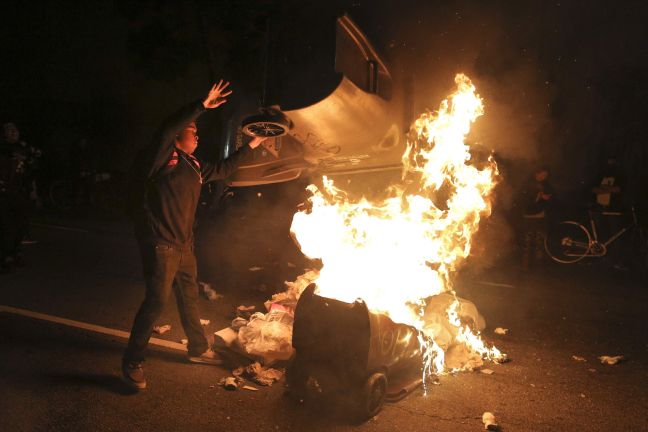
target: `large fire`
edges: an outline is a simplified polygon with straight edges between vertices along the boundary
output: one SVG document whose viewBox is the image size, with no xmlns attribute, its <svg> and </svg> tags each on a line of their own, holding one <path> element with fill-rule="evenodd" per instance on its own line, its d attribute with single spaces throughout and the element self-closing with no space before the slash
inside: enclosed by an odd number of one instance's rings
<svg viewBox="0 0 648 432">
<path fill-rule="evenodd" d="M 421 331 L 420 340 L 424 355 L 424 374 L 441 373 L 450 369 L 444 362 L 444 350 L 437 340 L 436 326 L 426 320 L 425 310 L 431 298 L 442 293 L 454 294 L 452 276 L 459 263 L 470 254 L 472 236 L 477 231 L 481 216 L 489 216 L 491 208 L 489 198 L 498 174 L 496 164 L 491 160 L 481 164 L 475 164 L 465 140 L 471 125 L 483 112 L 482 101 L 468 77 L 459 73 L 455 78 L 457 90 L 440 104 L 439 111 L 423 113 L 412 125 L 406 150 L 403 156 L 403 182 L 390 188 L 388 198 L 373 203 L 366 199 L 352 200 L 329 179 L 324 178 L 321 190 L 312 184 L 308 188 L 312 194 L 310 211 L 295 213 L 291 229 L 303 252 L 307 257 L 320 259 L 323 265 L 316 280 L 318 295 L 349 302 L 361 297 L 372 311 L 387 314 L 394 321 L 410 325 Z M 455 328 L 452 344 L 461 345 L 482 358 L 498 359 L 502 356 L 496 348 L 488 348 L 470 326 L 463 324 L 459 318 L 460 303 L 455 297 L 445 312 L 447 323 Z"/>
</svg>

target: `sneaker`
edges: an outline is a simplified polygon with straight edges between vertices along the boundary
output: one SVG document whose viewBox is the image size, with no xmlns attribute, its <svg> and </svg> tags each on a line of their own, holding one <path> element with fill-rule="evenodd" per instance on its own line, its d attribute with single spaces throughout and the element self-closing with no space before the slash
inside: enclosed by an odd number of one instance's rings
<svg viewBox="0 0 648 432">
<path fill-rule="evenodd" d="M 146 381 L 143 369 L 142 362 L 126 362 L 122 364 L 122 369 L 124 380 L 128 385 L 136 389 L 146 389 Z"/>
<path fill-rule="evenodd" d="M 199 363 L 213 365 L 222 365 L 223 361 L 217 353 L 210 349 L 198 356 L 188 355 L 188 361 L 195 363 Z"/>
</svg>

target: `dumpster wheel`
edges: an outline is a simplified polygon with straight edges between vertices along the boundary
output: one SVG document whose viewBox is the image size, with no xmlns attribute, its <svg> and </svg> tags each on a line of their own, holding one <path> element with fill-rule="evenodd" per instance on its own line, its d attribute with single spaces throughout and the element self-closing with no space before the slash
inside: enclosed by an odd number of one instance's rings
<svg viewBox="0 0 648 432">
<path fill-rule="evenodd" d="M 385 397 L 387 390 L 387 378 L 384 372 L 376 372 L 369 376 L 360 392 L 358 415 L 365 419 L 371 418 L 378 414 L 382 407 L 385 401 Z"/>
</svg>

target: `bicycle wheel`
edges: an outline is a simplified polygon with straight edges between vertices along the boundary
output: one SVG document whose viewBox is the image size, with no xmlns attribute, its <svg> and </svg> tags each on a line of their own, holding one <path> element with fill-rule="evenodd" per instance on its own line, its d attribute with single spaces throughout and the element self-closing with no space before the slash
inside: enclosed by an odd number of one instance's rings
<svg viewBox="0 0 648 432">
<path fill-rule="evenodd" d="M 569 221 L 563 221 L 551 227 L 545 238 L 545 250 L 550 257 L 557 262 L 566 264 L 570 263 L 574 263 L 584 258 L 589 252 L 591 241 L 590 235 L 586 228 L 577 222 Z"/>
</svg>

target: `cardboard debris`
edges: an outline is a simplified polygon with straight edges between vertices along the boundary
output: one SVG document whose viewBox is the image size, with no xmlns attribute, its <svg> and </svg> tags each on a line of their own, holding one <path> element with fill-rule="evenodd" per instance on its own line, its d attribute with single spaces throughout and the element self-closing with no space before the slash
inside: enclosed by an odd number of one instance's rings
<svg viewBox="0 0 648 432">
<path fill-rule="evenodd" d="M 619 363 L 624 360 L 626 359 L 623 355 L 611 356 L 607 356 L 605 355 L 603 356 L 598 357 L 602 364 L 611 365 L 615 365 Z"/>
<path fill-rule="evenodd" d="M 495 416 L 490 412 L 484 412 L 482 416 L 482 421 L 484 425 L 485 430 L 495 431 L 499 430 L 499 426 L 496 421 Z"/>
<path fill-rule="evenodd" d="M 484 374 L 490 375 L 494 373 L 494 371 L 490 369 L 480 369 L 480 372 Z"/>
<path fill-rule="evenodd" d="M 154 332 L 161 335 L 171 330 L 171 325 L 167 324 L 159 326 L 154 326 L 153 328 L 153 332 Z"/>
<path fill-rule="evenodd" d="M 203 326 L 208 326 L 210 324 L 210 320 L 206 319 L 200 319 L 200 324 Z"/>
<path fill-rule="evenodd" d="M 500 335 L 505 335 L 508 333 L 509 329 L 505 328 L 497 327 L 496 329 L 495 327 L 494 333 Z"/>
<path fill-rule="evenodd" d="M 587 361 L 584 357 L 573 355 L 572 354 L 572 359 L 578 362 L 585 362 Z"/>
<path fill-rule="evenodd" d="M 264 267 L 256 266 L 252 266 L 254 267 L 250 267 L 248 270 L 252 272 L 256 272 L 264 269 L 262 268 Z"/>
<path fill-rule="evenodd" d="M 223 298 L 223 295 L 219 294 L 212 288 L 211 284 L 202 282 L 198 282 L 200 288 L 201 288 L 205 295 L 210 301 L 214 301 Z"/>
<path fill-rule="evenodd" d="M 236 341 L 238 334 L 237 330 L 235 330 L 231 327 L 226 327 L 214 333 L 214 340 L 213 345 L 217 348 L 229 348 Z"/>
</svg>

